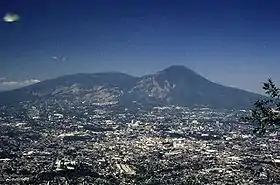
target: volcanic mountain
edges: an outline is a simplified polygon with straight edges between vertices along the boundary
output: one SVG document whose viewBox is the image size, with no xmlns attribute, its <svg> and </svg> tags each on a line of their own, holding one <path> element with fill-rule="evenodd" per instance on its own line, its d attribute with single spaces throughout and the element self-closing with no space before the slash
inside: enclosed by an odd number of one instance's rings
<svg viewBox="0 0 280 185">
<path fill-rule="evenodd" d="M 47 80 L 22 88 L 10 91 L 0 93 L 0 104 L 6 104 L 17 103 L 25 101 L 31 101 L 42 100 L 46 101 L 49 99 L 59 101 L 63 100 L 96 104 L 103 104 L 109 103 L 125 105 L 153 105 L 151 106 L 166 105 L 195 106 L 207 106 L 217 108 L 246 108 L 251 106 L 253 102 L 263 97 L 260 95 L 235 88 L 224 86 L 213 82 L 207 79 L 188 68 L 184 66 L 172 66 L 156 73 L 140 77 L 136 77 L 122 73 L 114 72 L 87 74 L 77 74 L 64 76 L 49 80 Z"/>
</svg>

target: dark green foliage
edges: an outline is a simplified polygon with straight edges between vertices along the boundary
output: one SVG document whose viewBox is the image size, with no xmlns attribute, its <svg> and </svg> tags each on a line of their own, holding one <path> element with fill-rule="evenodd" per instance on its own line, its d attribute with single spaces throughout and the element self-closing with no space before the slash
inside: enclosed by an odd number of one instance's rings
<svg viewBox="0 0 280 185">
<path fill-rule="evenodd" d="M 255 101 L 253 109 L 251 109 L 250 115 L 245 118 L 245 120 L 250 122 L 251 123 L 256 124 L 255 132 L 259 134 L 265 134 L 266 132 L 275 131 L 279 128 L 280 124 L 280 89 L 276 87 L 275 83 L 270 79 L 267 80 L 269 81 L 263 84 L 263 89 L 264 89 L 267 96 L 267 98 L 261 100 Z"/>
</svg>

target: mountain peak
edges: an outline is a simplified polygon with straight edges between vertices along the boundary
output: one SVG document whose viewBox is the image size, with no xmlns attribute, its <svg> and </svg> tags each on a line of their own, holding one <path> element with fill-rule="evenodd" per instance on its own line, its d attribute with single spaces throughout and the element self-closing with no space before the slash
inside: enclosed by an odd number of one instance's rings
<svg viewBox="0 0 280 185">
<path fill-rule="evenodd" d="M 159 72 L 162 73 L 167 73 L 172 75 L 173 74 L 189 74 L 198 75 L 197 73 L 190 69 L 185 66 L 181 65 L 173 65 Z"/>
<path fill-rule="evenodd" d="M 173 70 L 184 69 L 185 70 L 190 68 L 185 67 L 187 66 L 181 65 L 172 65 L 163 70 Z"/>
<path fill-rule="evenodd" d="M 227 107 L 231 108 L 242 107 L 246 107 L 261 96 L 241 90 L 223 86 L 212 82 L 205 78 L 201 75 L 183 65 L 173 65 L 157 73 L 141 77 L 135 77 L 121 73 L 115 73 L 117 72 L 70 75 L 41 82 L 37 84 L 13 91 L 0 93 L 0 103 L 16 103 L 26 101 L 47 101 L 51 98 L 62 102 L 66 100 L 75 103 L 83 102 L 94 103 L 118 103 L 121 105 L 133 105 L 135 101 L 143 105 L 161 105 L 170 104 L 187 106 L 198 105 L 205 105 L 215 107 Z"/>
<path fill-rule="evenodd" d="M 173 65 L 157 73 L 157 77 L 161 79 L 167 80 L 171 82 L 175 83 L 179 81 L 185 81 L 196 83 L 204 82 L 206 81 L 211 82 L 199 74 L 183 65 Z"/>
</svg>

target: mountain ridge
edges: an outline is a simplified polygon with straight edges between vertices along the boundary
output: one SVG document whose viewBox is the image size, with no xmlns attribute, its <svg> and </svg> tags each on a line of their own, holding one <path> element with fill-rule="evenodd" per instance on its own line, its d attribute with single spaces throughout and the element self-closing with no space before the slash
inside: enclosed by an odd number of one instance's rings
<svg viewBox="0 0 280 185">
<path fill-rule="evenodd" d="M 43 81 L 29 86 L 14 90 L 0 93 L 0 103 L 4 104 L 17 103 L 24 101 L 31 101 L 41 99 L 46 99 L 51 98 L 59 100 L 66 100 L 80 102 L 98 103 L 113 102 L 126 105 L 135 102 L 144 106 L 147 104 L 152 105 L 179 105 L 186 106 L 201 105 L 213 107 L 235 108 L 240 107 L 249 107 L 256 100 L 262 97 L 261 95 L 236 88 L 224 86 L 213 82 L 192 70 L 184 66 L 178 65 L 173 65 L 156 73 L 138 77 L 119 72 L 89 73 L 80 73 L 71 75 L 67 75 Z"/>
</svg>

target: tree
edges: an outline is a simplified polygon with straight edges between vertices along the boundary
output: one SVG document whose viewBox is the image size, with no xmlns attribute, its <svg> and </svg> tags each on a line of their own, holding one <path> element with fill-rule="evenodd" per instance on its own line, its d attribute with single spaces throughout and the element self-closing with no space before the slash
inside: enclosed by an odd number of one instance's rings
<svg viewBox="0 0 280 185">
<path fill-rule="evenodd" d="M 265 90 L 265 94 L 267 95 L 264 99 L 256 101 L 254 104 L 254 106 L 250 111 L 250 115 L 246 117 L 245 116 L 245 120 L 256 125 L 255 132 L 256 133 L 261 134 L 265 134 L 266 132 L 277 131 L 280 125 L 280 89 L 276 87 L 275 83 L 270 79 L 267 80 L 269 81 L 263 84 L 263 89 Z"/>
</svg>

